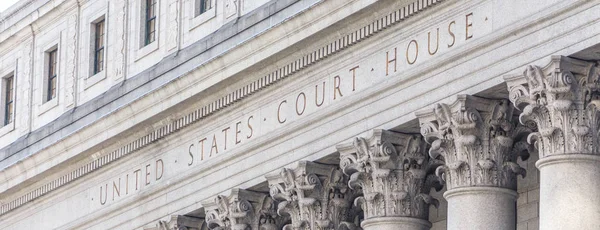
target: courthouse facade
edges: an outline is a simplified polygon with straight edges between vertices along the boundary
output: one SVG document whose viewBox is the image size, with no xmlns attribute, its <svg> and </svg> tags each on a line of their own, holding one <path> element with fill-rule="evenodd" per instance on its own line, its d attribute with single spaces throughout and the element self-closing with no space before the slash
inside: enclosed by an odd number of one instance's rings
<svg viewBox="0 0 600 230">
<path fill-rule="evenodd" d="M 96 229 L 343 230 L 442 229 L 461 230 L 500 229 L 505 230 L 600 229 L 600 0 L 22 0 L 0 14 L 0 208 L 0 229 Z"/>
</svg>

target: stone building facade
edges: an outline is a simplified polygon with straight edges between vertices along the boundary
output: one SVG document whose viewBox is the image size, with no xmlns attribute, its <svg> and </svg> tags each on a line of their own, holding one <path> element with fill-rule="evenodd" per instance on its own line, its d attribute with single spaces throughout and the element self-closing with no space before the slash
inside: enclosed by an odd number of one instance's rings
<svg viewBox="0 0 600 230">
<path fill-rule="evenodd" d="M 600 0 L 114 0 L 22 0 L 0 14 L 0 119 L 0 229 L 222 229 L 353 230 L 500 229 L 505 230 L 600 229 Z"/>
</svg>

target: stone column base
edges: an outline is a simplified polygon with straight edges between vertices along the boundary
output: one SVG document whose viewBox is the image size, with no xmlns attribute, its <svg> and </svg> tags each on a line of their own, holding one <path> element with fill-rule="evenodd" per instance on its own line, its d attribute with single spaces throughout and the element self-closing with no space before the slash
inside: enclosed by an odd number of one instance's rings
<svg viewBox="0 0 600 230">
<path fill-rule="evenodd" d="M 545 157 L 537 161 L 536 165 L 540 171 L 540 229 L 549 230 L 557 229 L 564 230 L 577 230 L 600 229 L 600 156 L 579 154 L 570 154 L 566 155 L 558 155 Z"/>
<path fill-rule="evenodd" d="M 488 187 L 466 187 L 452 189 L 444 193 L 444 196 L 448 202 L 448 208 L 447 229 L 450 230 L 514 230 L 516 227 L 516 206 L 517 192 L 506 188 Z"/>
<path fill-rule="evenodd" d="M 400 230 L 398 229 L 407 230 L 429 230 L 432 225 L 429 221 L 416 218 L 406 217 L 381 217 L 375 218 L 365 220 L 361 223 L 361 227 L 365 230 Z"/>
</svg>

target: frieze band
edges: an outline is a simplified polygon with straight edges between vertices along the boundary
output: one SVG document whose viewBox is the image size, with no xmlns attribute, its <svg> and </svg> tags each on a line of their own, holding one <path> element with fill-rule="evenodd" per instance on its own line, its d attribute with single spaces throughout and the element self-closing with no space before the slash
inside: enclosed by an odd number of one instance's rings
<svg viewBox="0 0 600 230">
<path fill-rule="evenodd" d="M 586 180 L 595 180 L 571 171 L 574 166 L 599 171 L 598 144 L 594 137 L 598 129 L 595 100 L 600 91 L 596 85 L 600 76 L 596 62 L 582 61 L 555 55 L 546 67 L 528 66 L 522 76 L 506 77 L 511 99 L 491 99 L 459 94 L 452 104 L 439 103 L 428 109 L 417 113 L 422 134 L 406 134 L 383 130 L 372 130 L 371 134 L 336 146 L 340 156 L 338 166 L 302 161 L 292 168 L 285 168 L 265 176 L 270 186 L 270 197 L 266 194 L 234 189 L 229 197 L 218 196 L 212 206 L 206 203 L 210 210 L 208 229 L 284 229 L 288 230 L 329 229 L 333 230 L 376 229 L 405 229 L 426 230 L 432 228 L 428 219 L 430 205 L 437 205 L 438 201 L 429 195 L 432 190 L 447 187 L 444 196 L 448 203 L 448 229 L 515 229 L 516 204 L 517 176 L 526 177 L 526 170 L 516 163 L 521 159 L 527 159 L 530 153 L 539 151 L 540 159 L 537 163 L 542 176 L 556 184 L 570 183 L 570 180 L 552 180 L 552 176 L 570 174 L 569 178 L 582 186 L 573 186 L 556 190 L 559 186 L 540 189 L 540 205 L 549 208 L 540 212 L 541 229 L 554 229 L 557 224 L 562 230 L 577 225 L 589 230 L 598 224 L 598 219 L 581 217 L 576 220 L 555 214 L 554 207 L 591 210 L 592 216 L 600 210 L 594 203 L 598 199 L 586 197 L 586 191 L 600 191 L 594 183 L 582 183 Z M 576 196 L 581 199 L 572 200 L 567 207 L 556 201 L 556 196 Z"/>
<path fill-rule="evenodd" d="M 238 89 L 207 105 L 167 125 L 155 130 L 140 138 L 90 162 L 81 167 L 18 198 L 2 205 L 0 209 L 0 216 L 54 190 L 65 185 L 106 165 L 124 157 L 145 147 L 207 117 L 214 114 L 218 111 L 239 101 L 283 79 L 291 76 L 310 65 L 314 64 L 337 53 L 342 50 L 358 43 L 385 29 L 443 1 L 441 0 L 417 0 L 361 28 L 334 41 L 323 47 L 312 52 L 293 62 L 288 64 L 265 76 L 243 87 Z"/>
</svg>

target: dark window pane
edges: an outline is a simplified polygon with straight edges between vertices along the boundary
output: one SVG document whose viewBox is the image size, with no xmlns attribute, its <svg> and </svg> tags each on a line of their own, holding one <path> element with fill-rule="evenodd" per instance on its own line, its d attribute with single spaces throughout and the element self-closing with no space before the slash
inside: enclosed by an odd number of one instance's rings
<svg viewBox="0 0 600 230">
<path fill-rule="evenodd" d="M 146 8 L 145 13 L 146 11 L 145 34 L 145 44 L 147 45 L 155 41 L 156 19 L 156 0 L 146 0 Z"/>
<path fill-rule="evenodd" d="M 104 50 L 104 36 L 105 32 L 104 28 L 105 20 L 100 20 L 102 21 L 97 22 L 95 28 L 95 43 L 94 64 L 94 74 L 98 73 L 102 71 L 103 71 L 104 65 L 103 66 L 104 60 L 104 56 L 103 58 Z"/>
<path fill-rule="evenodd" d="M 4 121 L 4 125 L 8 125 L 9 124 L 13 121 L 14 107 L 14 94 L 13 96 L 14 88 L 13 84 L 14 80 L 14 77 L 9 77 L 5 79 L 5 93 L 6 91 L 5 98 L 5 109 L 4 113 L 5 117 Z"/>
<path fill-rule="evenodd" d="M 203 13 L 207 11 L 212 8 L 211 4 L 211 0 L 199 0 L 199 4 L 198 15 Z"/>
<path fill-rule="evenodd" d="M 48 82 L 47 97 L 47 101 L 51 100 L 56 97 L 56 93 L 57 69 L 56 71 L 57 65 L 57 50 L 53 50 L 48 53 Z"/>
</svg>

